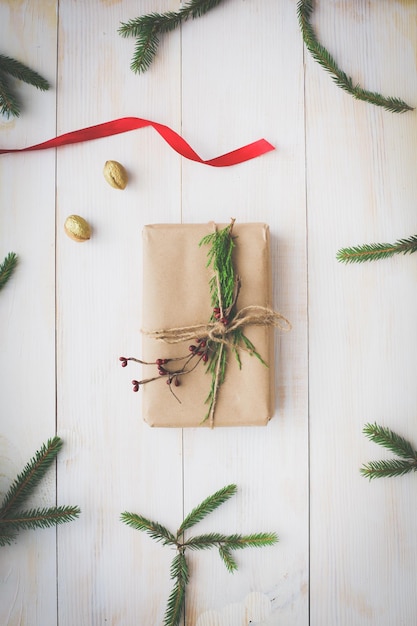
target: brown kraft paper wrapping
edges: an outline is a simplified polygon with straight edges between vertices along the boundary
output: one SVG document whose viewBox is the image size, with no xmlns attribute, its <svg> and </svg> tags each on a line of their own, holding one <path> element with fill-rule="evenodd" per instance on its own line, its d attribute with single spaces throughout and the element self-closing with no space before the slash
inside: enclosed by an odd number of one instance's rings
<svg viewBox="0 0 417 626">
<path fill-rule="evenodd" d="M 209 246 L 199 246 L 201 239 L 216 228 L 214 222 L 206 224 L 158 224 L 145 226 L 143 232 L 143 331 L 147 331 L 179 327 L 208 322 L 212 313 L 209 286 L 212 270 L 206 267 Z M 273 359 L 274 327 L 247 325 L 244 331 L 268 366 L 264 365 L 255 357 L 240 349 L 241 370 L 234 355 L 229 348 L 225 382 L 220 386 L 214 416 L 214 427 L 266 425 L 274 413 L 274 366 Z M 165 377 L 141 386 L 140 392 L 143 396 L 143 417 L 151 427 L 189 427 L 210 426 L 209 420 L 203 421 L 208 411 L 206 400 L 211 385 L 211 374 L 206 373 L 206 365 L 201 361 L 193 372 L 181 377 L 181 384 L 174 390 L 180 402 L 172 394 Z M 234 268 L 242 281 L 236 309 L 251 305 L 271 306 L 271 269 L 268 225 L 259 223 L 235 223 L 233 228 L 236 244 L 233 253 Z M 143 334 L 143 361 L 153 362 L 158 358 L 187 356 L 189 341 L 170 345 Z M 156 365 L 143 365 L 143 379 L 157 375 Z M 227 225 L 217 225 L 219 230 Z"/>
</svg>

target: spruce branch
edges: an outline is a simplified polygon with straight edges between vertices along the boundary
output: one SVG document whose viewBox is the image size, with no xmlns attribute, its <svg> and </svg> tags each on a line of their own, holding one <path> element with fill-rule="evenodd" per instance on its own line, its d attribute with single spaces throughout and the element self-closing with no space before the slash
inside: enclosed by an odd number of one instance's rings
<svg viewBox="0 0 417 626">
<path fill-rule="evenodd" d="M 133 513 L 123 512 L 121 517 L 122 521 L 136 530 L 144 531 L 148 533 L 151 537 L 157 541 L 161 541 L 163 545 L 176 545 L 176 537 L 165 527 L 157 522 L 152 521 L 142 516 Z"/>
<path fill-rule="evenodd" d="M 0 291 L 4 287 L 10 278 L 14 271 L 17 265 L 18 259 L 17 255 L 13 252 L 9 252 L 6 256 L 3 261 L 0 265 Z"/>
<path fill-rule="evenodd" d="M 401 458 L 390 459 L 386 460 L 372 461 L 364 465 L 360 470 L 361 474 L 370 479 L 384 477 L 390 477 L 401 476 L 412 471 L 417 471 L 417 452 L 413 447 L 410 442 L 387 427 L 383 427 L 375 423 L 373 424 L 367 423 L 362 431 L 370 440 L 386 448 Z"/>
<path fill-rule="evenodd" d="M 413 110 L 414 109 L 401 99 L 396 97 L 385 97 L 377 92 L 368 91 L 359 85 L 354 83 L 352 78 L 345 73 L 339 66 L 331 54 L 319 41 L 311 23 L 311 19 L 314 8 L 314 0 L 299 0 L 297 6 L 297 12 L 299 24 L 304 42 L 315 61 L 319 63 L 331 76 L 336 85 L 344 90 L 356 99 L 381 107 L 390 112 L 397 113 Z"/>
<path fill-rule="evenodd" d="M 24 529 L 44 528 L 73 520 L 80 514 L 80 508 L 72 506 L 61 506 L 46 508 L 38 508 L 21 511 L 22 506 L 42 479 L 56 457 L 63 444 L 62 440 L 58 436 L 48 440 L 28 463 L 12 484 L 6 494 L 0 508 L 0 546 L 12 543 L 18 531 Z"/>
<path fill-rule="evenodd" d="M 338 261 L 346 263 L 358 263 L 368 261 L 373 261 L 388 258 L 398 254 L 411 254 L 417 251 L 417 234 L 406 239 L 400 239 L 393 243 L 376 243 L 360 245 L 341 249 L 337 252 L 336 257 Z"/>
<path fill-rule="evenodd" d="M 235 247 L 235 238 L 233 234 L 235 219 L 232 217 L 230 224 L 221 230 L 216 230 L 202 238 L 199 245 L 209 245 L 206 267 L 212 267 L 213 275 L 209 282 L 210 293 L 213 310 L 211 321 L 219 320 L 227 326 L 233 319 L 236 313 L 236 305 L 240 288 L 240 278 L 235 272 L 233 260 L 233 251 Z M 206 371 L 211 374 L 211 385 L 205 402 L 209 407 L 204 420 L 213 419 L 215 406 L 220 387 L 225 382 L 227 363 L 227 350 L 224 343 L 207 342 L 211 353 L 211 357 L 207 364 Z M 256 356 L 263 365 L 267 365 L 255 348 L 252 342 L 245 336 L 242 328 L 238 327 L 231 333 L 232 339 L 232 351 L 238 363 L 240 369 L 241 361 L 238 348 L 242 347 L 252 356 Z"/>
<path fill-rule="evenodd" d="M 199 522 L 233 496 L 237 491 L 237 487 L 234 483 L 224 487 L 213 494 L 204 500 L 188 514 L 178 530 L 177 538 L 188 529 Z"/>
<path fill-rule="evenodd" d="M 40 90 L 44 91 L 48 90 L 50 86 L 47 80 L 43 78 L 40 74 L 30 68 L 21 62 L 6 55 L 0 54 L 0 112 L 7 117 L 13 116 L 18 117 L 20 114 L 20 108 L 19 103 L 13 92 L 9 78 L 17 79 L 33 86 Z"/>
<path fill-rule="evenodd" d="M 204 500 L 187 515 L 174 536 L 171 532 L 157 522 L 150 522 L 147 518 L 131 513 L 122 513 L 121 521 L 138 530 L 146 532 L 155 540 L 160 541 L 165 545 L 170 544 L 176 546 L 176 554 L 171 564 L 170 575 L 174 585 L 168 598 L 164 619 L 163 626 L 179 626 L 183 610 L 185 599 L 186 587 L 189 581 L 189 571 L 186 556 L 186 550 L 203 550 L 217 547 L 221 559 L 230 573 L 237 569 L 237 564 L 232 555 L 232 551 L 248 547 L 260 547 L 274 545 L 278 540 L 276 533 L 259 533 L 247 535 L 234 534 L 208 533 L 189 538 L 184 540 L 184 532 L 203 519 L 236 493 L 237 488 L 233 483 L 219 490 Z"/>
<path fill-rule="evenodd" d="M 220 4 L 224 0 L 190 0 L 187 4 L 180 8 L 179 12 L 152 13 L 132 19 L 125 23 L 121 23 L 118 33 L 124 37 L 135 37 L 136 41 L 134 53 L 130 68 L 136 73 L 143 73 L 149 68 L 156 55 L 159 43 L 159 35 L 169 32 L 180 26 L 183 22 L 200 17 Z"/>
</svg>

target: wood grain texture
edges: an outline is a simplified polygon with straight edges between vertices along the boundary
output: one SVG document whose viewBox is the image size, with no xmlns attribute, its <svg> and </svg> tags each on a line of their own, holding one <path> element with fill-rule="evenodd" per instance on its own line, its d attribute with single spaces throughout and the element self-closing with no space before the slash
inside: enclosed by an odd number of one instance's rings
<svg viewBox="0 0 417 626">
<path fill-rule="evenodd" d="M 340 247 L 376 241 L 392 241 L 415 234 L 417 184 L 415 174 L 416 112 L 396 115 L 354 100 L 339 89 L 304 49 L 297 21 L 296 0 L 228 0 L 204 17 L 162 37 L 156 60 L 145 75 L 134 75 L 129 68 L 135 42 L 116 33 L 120 23 L 151 11 L 178 10 L 180 0 L 18 0 L 0 0 L 0 51 L 29 64 L 53 83 L 49 93 L 18 84 L 24 106 L 21 119 L 0 119 L 0 147 L 23 147 L 71 130 L 125 116 L 138 116 L 168 125 L 181 134 L 203 158 L 211 158 L 265 136 L 277 150 L 234 168 L 212 168 L 182 159 L 150 128 L 41 153 L 0 157 L 0 257 L 15 249 L 20 258 L 18 271 L 0 295 L 1 369 L 0 493 L 54 431 L 66 442 L 55 468 L 36 492 L 35 504 L 79 504 L 81 519 L 54 529 L 21 533 L 16 544 L 3 549 L 0 564 L 0 623 L 9 626 L 154 626 L 161 625 L 170 588 L 171 550 L 121 523 L 121 511 L 136 512 L 176 530 L 185 514 L 214 491 L 230 483 L 238 484 L 238 493 L 194 529 L 198 532 L 278 532 L 277 546 L 236 552 L 239 570 L 231 576 L 214 551 L 192 552 L 184 626 L 408 626 L 416 620 L 415 476 L 369 483 L 358 473 L 362 463 L 389 455 L 361 434 L 366 421 L 378 421 L 417 443 L 415 423 L 416 390 L 413 357 L 417 349 L 415 284 L 417 276 L 414 255 L 359 266 L 338 265 L 335 256 Z M 142 268 L 141 228 L 148 223 L 228 222 L 229 218 L 269 223 L 271 231 L 274 306 L 292 321 L 293 331 L 275 337 L 277 411 L 267 427 L 215 429 L 152 429 L 142 421 L 140 396 L 131 392 L 131 380 L 140 374 L 133 364 L 121 369 L 118 356 L 141 356 Z M 318 4 L 312 19 L 318 34 L 343 68 L 364 86 L 417 105 L 415 4 L 398 0 L 344 0 Z M 76 212 L 93 226 L 89 242 L 75 243 L 64 234 L 64 219 Z M 107 159 L 119 160 L 127 169 L 130 182 L 124 191 L 112 189 L 101 174 Z"/>
<path fill-rule="evenodd" d="M 416 114 L 395 115 L 353 100 L 338 89 L 308 57 L 306 67 L 306 122 L 309 259 L 310 459 L 311 515 L 310 541 L 311 565 L 311 619 L 313 624 L 379 624 L 384 625 L 413 623 L 417 608 L 415 596 L 411 591 L 410 568 L 415 560 L 414 519 L 408 513 L 416 503 L 412 477 L 371 484 L 359 475 L 359 466 L 373 458 L 385 458 L 390 455 L 365 439 L 361 430 L 367 421 L 378 421 L 415 441 L 416 388 L 413 373 L 412 356 L 417 338 L 413 322 L 416 313 L 415 284 L 415 258 L 403 257 L 368 265 L 344 266 L 337 263 L 334 256 L 340 247 L 368 242 L 390 241 L 413 234 L 417 226 L 415 206 L 416 186 L 411 153 L 416 146 Z M 342 66 L 367 88 L 406 98 L 415 107 L 416 14 L 414 5 L 394 2 L 370 3 L 341 2 L 317 11 L 315 26 Z"/>
<path fill-rule="evenodd" d="M 0 319 L 1 335 L 0 368 L 2 374 L 1 397 L 0 468 L 0 494 L 4 493 L 42 444 L 55 433 L 55 177 L 55 154 L 47 153 L 36 158 L 7 156 L 0 162 L 0 256 L 2 262 L 8 251 L 15 251 L 20 260 L 12 279 L 0 293 Z M 21 103 L 22 115 L 20 119 L 0 119 L 1 147 L 19 146 L 38 141 L 40 134 L 55 135 L 56 13 L 56 3 L 46 2 L 38 10 L 33 2 L 21 1 L 16 6 L 12 3 L 0 3 L 0 36 L 3 52 L 31 66 L 51 82 L 51 91 L 44 93 L 21 83 L 16 83 L 16 91 Z M 56 621 L 56 545 L 54 528 L 40 532 L 21 532 L 17 544 L 1 548 L 0 571 L 0 622 L 9 626 L 32 623 L 42 624 Z M 55 501 L 55 480 L 51 470 L 28 506 L 53 506 Z"/>
</svg>

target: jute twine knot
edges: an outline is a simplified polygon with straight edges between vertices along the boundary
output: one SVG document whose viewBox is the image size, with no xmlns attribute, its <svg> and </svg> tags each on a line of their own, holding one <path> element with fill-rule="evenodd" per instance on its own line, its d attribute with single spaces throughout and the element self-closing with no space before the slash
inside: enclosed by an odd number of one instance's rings
<svg viewBox="0 0 417 626">
<path fill-rule="evenodd" d="M 207 339 L 217 343 L 228 345 L 232 342 L 232 335 L 234 331 L 241 327 L 249 325 L 276 327 L 283 331 L 287 331 L 291 330 L 291 323 L 281 314 L 267 307 L 256 305 L 249 305 L 239 310 L 227 325 L 222 322 L 217 320 L 206 324 L 198 324 L 167 329 L 153 330 L 142 330 L 143 333 L 157 340 L 172 344 L 195 339 Z"/>
</svg>

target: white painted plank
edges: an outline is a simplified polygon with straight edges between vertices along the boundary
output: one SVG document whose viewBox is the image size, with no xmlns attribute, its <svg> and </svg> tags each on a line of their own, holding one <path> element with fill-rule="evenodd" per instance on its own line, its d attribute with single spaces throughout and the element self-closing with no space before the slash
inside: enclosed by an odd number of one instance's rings
<svg viewBox="0 0 417 626">
<path fill-rule="evenodd" d="M 373 458 L 387 458 L 389 454 L 366 440 L 361 431 L 366 422 L 378 421 L 415 441 L 416 390 L 412 355 L 416 347 L 415 319 L 417 304 L 415 293 L 415 258 L 395 258 L 366 265 L 344 267 L 334 260 L 338 248 L 357 244 L 390 241 L 416 233 L 414 156 L 417 130 L 415 112 L 398 116 L 354 100 L 333 85 L 329 77 L 308 58 L 306 75 L 307 165 L 309 252 L 311 515 L 311 623 L 346 626 L 406 624 L 414 622 L 417 607 L 413 585 L 416 557 L 414 511 L 416 503 L 413 477 L 369 483 L 359 475 L 359 466 Z M 343 67 L 368 89 L 375 89 L 387 95 L 400 96 L 415 105 L 416 6 L 396 2 L 370 3 L 343 2 L 318 10 L 314 20 L 321 37 Z"/>
<path fill-rule="evenodd" d="M 231 0 L 191 26 L 183 28 L 183 130 L 188 137 L 197 137 L 206 159 L 265 136 L 277 150 L 254 161 L 223 170 L 206 168 L 190 163 L 183 164 L 183 222 L 226 221 L 233 216 L 239 221 L 261 221 L 271 226 L 274 305 L 294 324 L 291 333 L 276 337 L 276 413 L 267 427 L 202 430 L 185 430 L 184 435 L 184 479 L 185 511 L 189 510 L 203 498 L 226 484 L 238 483 L 238 495 L 198 526 L 198 531 L 240 532 L 277 531 L 281 541 L 276 547 L 241 551 L 236 555 L 240 569 L 232 576 L 226 571 L 217 554 L 197 553 L 191 555 L 192 572 L 186 614 L 186 625 L 247 624 L 261 608 L 257 605 L 250 614 L 247 597 L 254 592 L 264 608 L 258 621 L 303 626 L 308 623 L 308 507 L 306 262 L 303 88 L 302 46 L 299 36 L 294 3 L 262 3 Z"/>
<path fill-rule="evenodd" d="M 170 586 L 169 573 L 170 551 L 120 522 L 121 511 L 136 512 L 174 528 L 182 514 L 182 470 L 181 431 L 153 431 L 142 421 L 140 394 L 132 394 L 131 380 L 142 375 L 137 367 L 120 368 L 120 355 L 140 357 L 142 261 L 141 234 L 144 223 L 180 221 L 180 159 L 152 129 L 146 129 L 59 150 L 57 164 L 58 380 L 58 425 L 71 444 L 59 466 L 59 500 L 78 499 L 83 512 L 75 535 L 59 532 L 59 624 L 65 626 L 84 623 L 145 624 L 161 623 Z M 60 94 L 57 123 L 60 132 L 125 116 L 136 116 L 160 122 L 180 130 L 179 86 L 180 66 L 179 36 L 174 34 L 162 44 L 159 57 L 147 75 L 135 76 L 129 68 L 134 40 L 123 40 L 117 32 L 120 23 L 150 10 L 175 8 L 176 2 L 132 2 L 96 4 L 67 1 L 60 6 Z M 88 243 L 76 244 L 63 233 L 63 223 L 70 213 L 79 213 L 91 223 L 94 232 Z M 114 190 L 105 181 L 101 172 L 107 159 L 119 160 L 129 172 L 130 181 L 125 191 Z"/>
<path fill-rule="evenodd" d="M 37 159 L 23 155 L 5 155 L 0 158 L 0 256 L 2 262 L 8 251 L 15 251 L 19 257 L 19 264 L 14 275 L 0 294 L 0 325 L 2 329 L 0 360 L 1 380 L 0 384 L 1 406 L 0 453 L 0 495 L 4 495 L 12 482 L 45 441 L 55 435 L 55 305 L 54 247 L 55 233 L 55 162 L 54 153 L 40 155 Z M 36 1 L 24 0 L 18 3 L 0 2 L 0 28 L 1 52 L 26 64 L 44 76 L 51 84 L 50 92 L 41 92 L 16 80 L 14 87 L 21 104 L 21 118 L 0 118 L 0 148 L 19 147 L 38 141 L 41 133 L 55 134 L 56 15 L 55 2 L 44 2 L 40 8 Z M 21 532 L 11 546 L 1 548 L 0 571 L 0 623 L 9 626 L 25 623 L 54 623 L 56 610 L 56 542 L 54 529 Z M 51 506 L 55 504 L 55 472 L 51 469 L 26 507 Z"/>
</svg>

